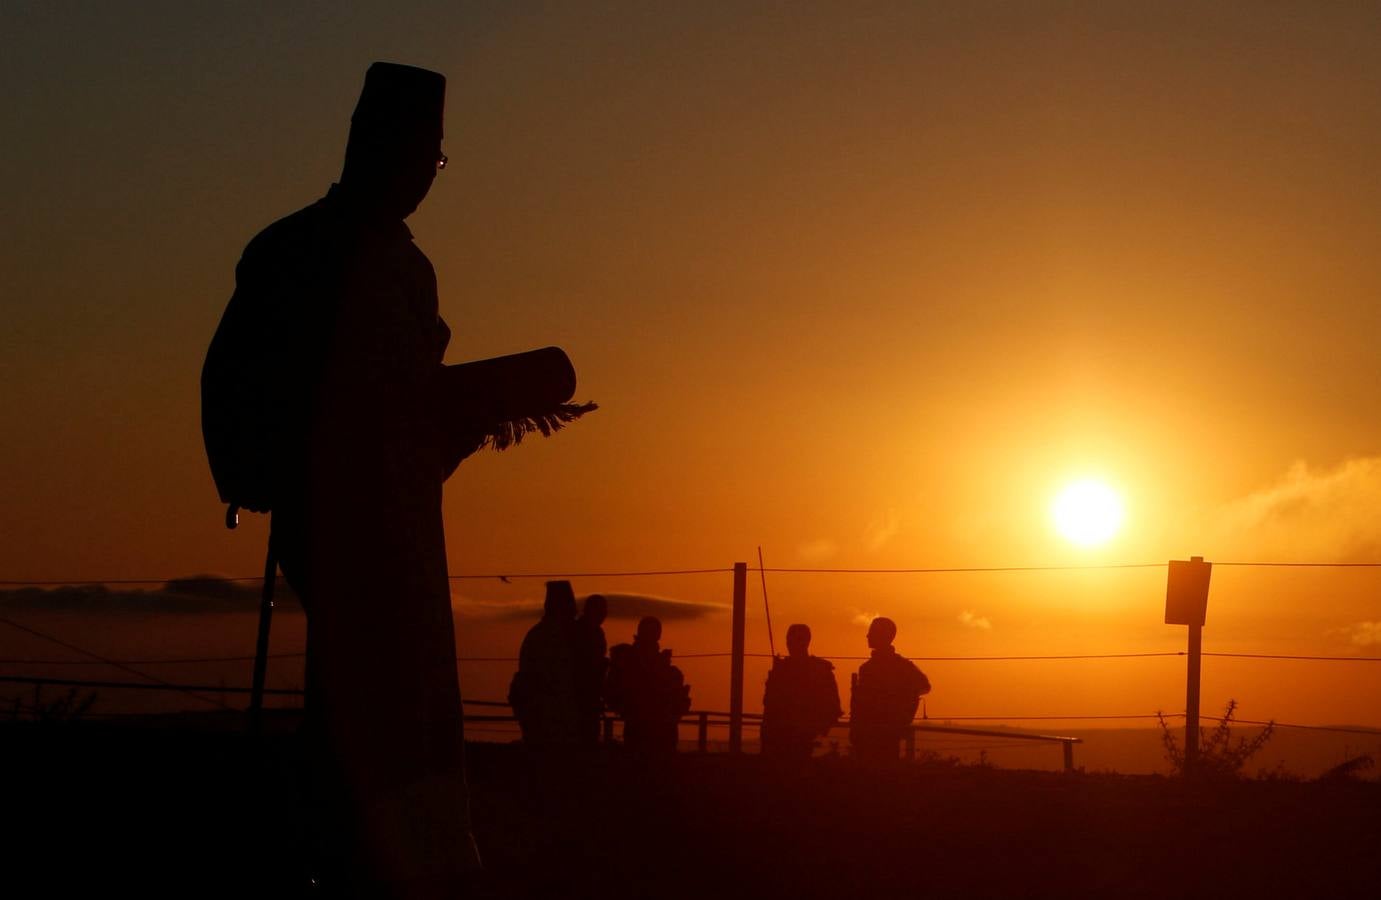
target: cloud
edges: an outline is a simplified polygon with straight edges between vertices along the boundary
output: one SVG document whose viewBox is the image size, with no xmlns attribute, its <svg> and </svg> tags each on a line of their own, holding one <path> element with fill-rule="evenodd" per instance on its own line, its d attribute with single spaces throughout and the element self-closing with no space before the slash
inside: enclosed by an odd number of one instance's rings
<svg viewBox="0 0 1381 900">
<path fill-rule="evenodd" d="M 1362 621 L 1350 625 L 1340 630 L 1342 634 L 1346 635 L 1351 643 L 1360 647 L 1369 647 L 1375 645 L 1381 645 L 1381 621 Z"/>
<path fill-rule="evenodd" d="M 1306 462 L 1297 462 L 1275 483 L 1227 505 L 1216 518 L 1214 545 L 1235 552 L 1290 561 L 1325 561 L 1334 562 L 1371 560 L 1381 553 L 1381 475 L 1381 456 L 1350 459 L 1331 469 L 1311 469 Z"/>
<path fill-rule="evenodd" d="M 957 619 L 961 625 L 970 628 L 981 630 L 992 630 L 992 622 L 986 617 L 981 617 L 969 610 L 964 610 L 958 615 Z"/>
<path fill-rule="evenodd" d="M 797 548 L 796 554 L 799 559 L 809 562 L 817 562 L 832 558 L 839 551 L 836 543 L 826 538 L 821 538 L 800 544 Z"/>
<path fill-rule="evenodd" d="M 850 607 L 852 614 L 850 621 L 855 625 L 864 626 L 870 625 L 873 620 L 881 616 L 881 613 L 873 611 L 865 611 L 854 607 Z"/>
<path fill-rule="evenodd" d="M 198 575 L 170 580 L 157 587 L 140 588 L 100 585 L 81 585 L 0 590 L 0 611 L 31 612 L 71 612 L 137 614 L 204 614 L 257 613 L 260 601 L 259 581 L 233 581 L 218 575 Z M 727 605 L 640 594 L 606 593 L 610 618 L 635 619 L 650 615 L 669 621 L 696 619 L 728 610 Z M 541 599 L 481 600 L 452 593 L 452 608 L 460 616 L 501 620 L 534 620 L 541 616 Z M 301 611 L 297 597 L 280 576 L 275 587 L 275 611 Z"/>
<path fill-rule="evenodd" d="M 85 585 L 47 587 L 26 587 L 0 591 L 0 609 L 36 612 L 65 611 L 158 614 L 213 614 L 257 612 L 260 601 L 260 583 L 256 580 L 246 582 L 232 581 L 218 575 L 198 575 L 170 580 L 155 588 L 128 588 L 123 586 Z M 275 604 L 298 606 L 297 598 L 280 576 L 275 586 Z"/>
<path fill-rule="evenodd" d="M 897 534 L 900 527 L 899 519 L 894 509 L 888 509 L 875 518 L 864 531 L 864 541 L 869 550 L 878 551 Z"/>
<path fill-rule="evenodd" d="M 609 617 L 613 619 L 639 619 L 645 616 L 654 616 L 665 621 L 698 619 L 710 615 L 728 611 L 729 607 L 722 604 L 662 597 L 651 595 L 602 592 L 608 603 Z M 535 620 L 540 617 L 543 604 L 539 599 L 528 598 L 513 600 L 500 600 L 478 599 L 453 595 L 453 608 L 459 616 L 500 620 Z"/>
</svg>

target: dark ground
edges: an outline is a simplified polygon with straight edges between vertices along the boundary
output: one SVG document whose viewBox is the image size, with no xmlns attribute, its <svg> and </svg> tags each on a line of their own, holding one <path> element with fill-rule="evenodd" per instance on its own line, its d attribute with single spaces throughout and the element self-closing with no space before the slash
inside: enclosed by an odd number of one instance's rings
<svg viewBox="0 0 1381 900">
<path fill-rule="evenodd" d="M 571 770 L 580 774 L 573 790 L 557 790 L 561 775 L 535 767 L 515 745 L 477 744 L 469 749 L 477 835 L 490 870 L 477 896 L 639 898 L 670 897 L 1381 897 L 1381 783 L 1259 781 L 1197 786 L 1155 776 L 1079 775 L 965 767 L 913 766 L 886 773 L 861 771 L 844 760 L 819 759 L 806 770 L 790 771 L 753 757 L 683 755 L 662 771 L 650 771 L 607 756 Z M 87 896 L 303 896 L 282 890 L 295 877 L 296 846 L 291 739 L 280 734 L 255 747 L 240 735 L 83 722 L 54 725 L 0 725 L 0 764 L 5 772 L 2 897 Z"/>
</svg>

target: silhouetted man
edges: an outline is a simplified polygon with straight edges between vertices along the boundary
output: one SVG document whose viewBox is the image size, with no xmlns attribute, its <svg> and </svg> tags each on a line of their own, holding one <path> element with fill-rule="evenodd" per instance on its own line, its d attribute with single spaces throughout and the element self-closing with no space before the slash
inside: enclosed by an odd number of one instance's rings
<svg viewBox="0 0 1381 900">
<path fill-rule="evenodd" d="M 579 730 L 581 743 L 598 744 L 604 707 L 603 698 L 604 681 L 608 667 L 606 638 L 602 625 L 607 615 L 607 600 L 602 594 L 593 594 L 586 598 L 582 613 L 576 624 L 576 685 L 579 708 Z"/>
<path fill-rule="evenodd" d="M 364 896 L 415 897 L 449 896 L 478 859 L 471 836 L 462 755 L 462 718 L 441 507 L 442 483 L 482 439 L 468 423 L 445 420 L 435 392 L 450 331 L 439 317 L 435 273 L 403 222 L 423 200 L 444 160 L 441 148 L 445 78 L 433 71 L 375 62 L 353 114 L 341 180 L 319 201 L 263 230 L 247 247 L 236 270 L 236 288 L 210 348 L 203 374 L 203 402 L 219 409 L 264 408 L 264 427 L 208 433 L 208 445 L 237 461 L 225 490 L 249 510 L 272 509 L 272 539 L 282 570 L 303 601 L 308 616 L 306 727 L 310 770 L 318 780 L 323 817 L 341 826 L 329 844 L 324 881 Z"/>
<path fill-rule="evenodd" d="M 574 744 L 578 738 L 579 714 L 577 683 L 577 644 L 576 601 L 569 581 L 548 581 L 542 619 L 528 631 L 521 645 L 518 670 L 511 685 L 509 700 L 519 720 L 525 744 L 538 749 Z"/>
<path fill-rule="evenodd" d="M 762 753 L 792 759 L 808 759 L 812 754 L 817 738 L 824 736 L 843 713 L 832 663 L 809 654 L 811 631 L 805 624 L 792 624 L 787 631 L 788 656 L 775 658 L 765 684 Z"/>
<path fill-rule="evenodd" d="M 861 665 L 853 684 L 850 715 L 850 737 L 853 754 L 863 762 L 894 762 L 898 759 L 899 743 L 913 720 L 922 695 L 930 692 L 930 682 L 913 663 L 897 654 L 892 645 L 897 629 L 890 619 L 880 617 L 873 620 L 866 635 L 872 657 Z"/>
<path fill-rule="evenodd" d="M 616 645 L 610 652 L 606 696 L 607 704 L 624 719 L 624 744 L 632 751 L 643 756 L 660 756 L 674 753 L 677 746 L 679 720 L 690 708 L 689 689 L 680 670 L 671 663 L 671 651 L 660 649 L 661 623 L 654 617 L 644 617 L 638 624 L 633 643 Z"/>
</svg>

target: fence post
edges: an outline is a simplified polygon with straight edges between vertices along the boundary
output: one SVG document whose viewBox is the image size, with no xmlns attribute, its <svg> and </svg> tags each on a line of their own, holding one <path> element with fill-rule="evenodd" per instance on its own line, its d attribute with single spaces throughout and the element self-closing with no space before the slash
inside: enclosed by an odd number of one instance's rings
<svg viewBox="0 0 1381 900">
<path fill-rule="evenodd" d="M 742 753 L 744 659 L 745 651 L 746 585 L 746 562 L 735 562 L 733 573 L 733 589 L 730 700 L 729 749 L 732 754 Z"/>
<path fill-rule="evenodd" d="M 905 738 L 905 755 L 908 762 L 914 762 L 916 755 L 916 730 L 914 724 L 907 727 Z"/>
<path fill-rule="evenodd" d="M 703 711 L 698 714 L 698 725 L 697 748 L 699 753 L 703 754 L 708 751 L 708 712 Z"/>
<path fill-rule="evenodd" d="M 1193 772 L 1198 762 L 1199 746 L 1200 689 L 1201 675 L 1202 625 L 1189 625 L 1188 632 L 1187 693 L 1186 702 L 1186 723 L 1184 757 L 1184 769 L 1186 774 Z"/>
<path fill-rule="evenodd" d="M 1073 752 L 1073 742 L 1067 740 L 1063 742 L 1063 758 L 1064 770 L 1071 773 L 1074 769 Z"/>
</svg>

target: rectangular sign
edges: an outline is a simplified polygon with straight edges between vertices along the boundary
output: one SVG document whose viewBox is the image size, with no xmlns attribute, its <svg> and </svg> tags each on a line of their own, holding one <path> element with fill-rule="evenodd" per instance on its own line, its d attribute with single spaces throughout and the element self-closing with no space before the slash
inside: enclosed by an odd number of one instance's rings
<svg viewBox="0 0 1381 900">
<path fill-rule="evenodd" d="M 1187 561 L 1171 560 L 1168 566 L 1165 624 L 1204 626 L 1206 619 L 1206 611 L 1212 564 L 1204 561 L 1201 557 L 1194 557 Z"/>
</svg>

